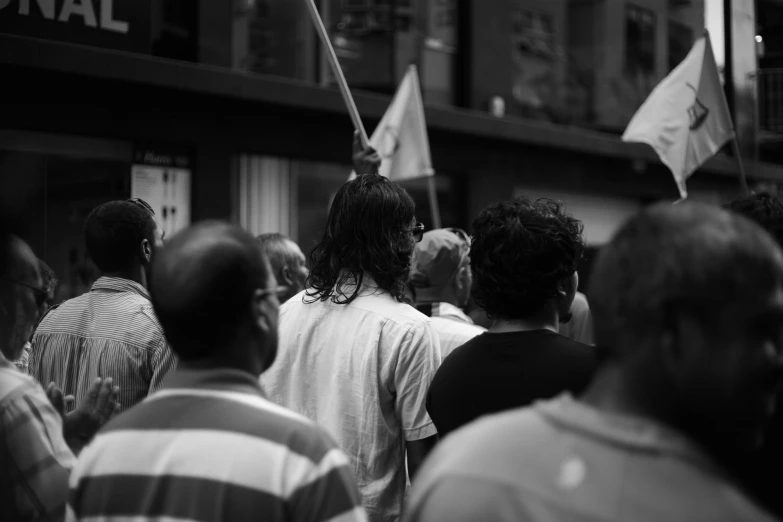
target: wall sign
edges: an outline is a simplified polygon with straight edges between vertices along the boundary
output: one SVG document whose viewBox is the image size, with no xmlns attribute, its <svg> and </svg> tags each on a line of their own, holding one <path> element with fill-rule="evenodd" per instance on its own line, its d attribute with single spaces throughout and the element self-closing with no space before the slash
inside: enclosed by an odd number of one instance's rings
<svg viewBox="0 0 783 522">
<path fill-rule="evenodd" d="M 0 33 L 7 33 L 129 51 L 149 53 L 151 46 L 151 0 L 0 0 Z"/>
<path fill-rule="evenodd" d="M 169 236 L 190 225 L 191 220 L 190 209 L 192 174 L 188 157 L 184 155 L 168 154 L 147 149 L 136 151 L 131 172 L 131 197 L 139 197 L 151 205 L 161 226 Z"/>
</svg>

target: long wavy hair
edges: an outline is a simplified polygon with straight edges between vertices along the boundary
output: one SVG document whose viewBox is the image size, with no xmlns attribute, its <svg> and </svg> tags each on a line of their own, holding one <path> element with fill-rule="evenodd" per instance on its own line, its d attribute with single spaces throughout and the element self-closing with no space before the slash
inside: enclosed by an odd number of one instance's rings
<svg viewBox="0 0 783 522">
<path fill-rule="evenodd" d="M 402 187 L 377 174 L 367 174 L 358 177 L 342 186 L 332 204 L 323 236 L 310 255 L 311 268 L 307 280 L 307 295 L 309 302 L 330 300 L 337 304 L 348 304 L 355 299 L 367 273 L 372 278 L 377 287 L 391 294 L 397 301 L 405 302 L 405 284 L 409 274 L 414 242 L 410 229 L 414 218 L 415 205 L 412 199 Z"/>
</svg>

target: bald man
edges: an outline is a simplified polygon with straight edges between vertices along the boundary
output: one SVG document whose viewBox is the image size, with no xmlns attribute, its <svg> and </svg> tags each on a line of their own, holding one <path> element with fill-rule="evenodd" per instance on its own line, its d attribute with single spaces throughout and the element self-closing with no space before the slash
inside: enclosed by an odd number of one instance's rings
<svg viewBox="0 0 783 522">
<path fill-rule="evenodd" d="M 273 272 L 278 282 L 288 287 L 288 291 L 280 296 L 281 303 L 286 301 L 303 290 L 308 273 L 306 266 L 306 258 L 300 247 L 288 236 L 278 233 L 267 233 L 258 236 L 257 239 L 269 261 Z"/>
<path fill-rule="evenodd" d="M 5 235 L 0 240 L 0 520 L 26 521 L 41 520 L 59 521 L 64 518 L 68 487 L 68 476 L 74 461 L 74 452 L 80 449 L 115 410 L 117 389 L 112 387 L 111 379 L 93 381 L 84 401 L 75 411 L 62 419 L 62 395 L 51 384 L 49 397 L 35 380 L 21 373 L 12 361 L 18 359 L 39 317 L 40 308 L 47 297 L 37 259 L 28 245 L 19 238 Z M 55 400 L 57 409 L 50 403 L 50 397 Z"/>
<path fill-rule="evenodd" d="M 82 454 L 72 474 L 69 511 L 74 520 L 108 519 L 115 516 L 134 520 L 171 519 L 209 521 L 260 519 L 272 521 L 361 521 L 366 519 L 346 455 L 312 422 L 264 399 L 257 378 L 274 362 L 277 349 L 278 297 L 288 289 L 278 285 L 257 240 L 236 226 L 217 222 L 202 222 L 176 235 L 154 259 L 151 284 L 152 302 L 166 336 L 179 360 L 178 368 L 168 378 L 163 389 L 111 422 Z"/>
</svg>

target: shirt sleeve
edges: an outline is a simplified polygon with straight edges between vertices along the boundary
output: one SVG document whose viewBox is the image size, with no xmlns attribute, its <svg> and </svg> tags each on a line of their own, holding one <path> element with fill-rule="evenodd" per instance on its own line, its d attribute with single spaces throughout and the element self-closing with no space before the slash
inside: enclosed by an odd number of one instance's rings
<svg viewBox="0 0 783 522">
<path fill-rule="evenodd" d="M 64 520 L 68 492 L 68 479 L 75 460 L 63 437 L 62 419 L 49 402 L 43 390 L 27 387 L 23 390 L 8 398 L 2 409 L 1 434 L 3 457 L 6 469 L 2 471 L 12 476 L 13 492 L 9 492 L 13 497 L 13 509 L 21 520 Z"/>
<path fill-rule="evenodd" d="M 416 441 L 438 434 L 426 408 L 427 394 L 434 375 L 441 363 L 441 352 L 438 337 L 428 322 L 424 327 L 413 328 L 408 331 L 402 340 L 395 373 L 396 413 L 402 427 L 406 441 Z"/>
<path fill-rule="evenodd" d="M 357 488 L 355 479 L 351 471 L 348 459 L 338 448 L 334 447 L 323 455 L 319 462 L 311 463 L 310 469 L 306 472 L 286 501 L 287 510 L 291 515 L 289 519 L 295 522 L 367 522 L 367 516 L 361 504 L 361 497 Z"/>
<path fill-rule="evenodd" d="M 418 497 L 405 513 L 402 522 L 438 522 L 442 521 L 459 522 L 472 522 L 480 520 L 484 522 L 535 522 L 535 518 L 521 503 L 514 491 L 504 485 L 485 480 L 465 477 L 445 477 L 424 494 Z"/>
<path fill-rule="evenodd" d="M 177 364 L 177 360 L 176 356 L 166 341 L 163 338 L 154 351 L 151 359 L 152 371 L 153 371 L 148 394 L 152 394 L 162 386 L 167 374 L 175 369 Z"/>
</svg>

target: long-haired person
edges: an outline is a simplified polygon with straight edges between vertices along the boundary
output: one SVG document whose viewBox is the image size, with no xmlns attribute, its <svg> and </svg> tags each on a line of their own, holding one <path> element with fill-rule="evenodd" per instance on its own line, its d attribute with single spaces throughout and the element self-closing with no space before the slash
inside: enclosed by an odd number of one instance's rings
<svg viewBox="0 0 783 522">
<path fill-rule="evenodd" d="M 310 255 L 311 267 L 305 290 L 281 306 L 278 361 L 260 378 L 269 398 L 315 421 L 335 438 L 351 461 L 370 521 L 390 521 L 399 519 L 406 482 L 405 454 L 407 450 L 409 471 L 414 474 L 437 438 L 435 428 L 425 409 L 426 390 L 441 360 L 438 339 L 426 316 L 405 303 L 405 290 L 415 243 L 422 238 L 423 227 L 414 220 L 414 202 L 402 187 L 377 174 L 364 174 L 345 184 L 338 192 L 331 207 L 323 237 Z"/>
</svg>

